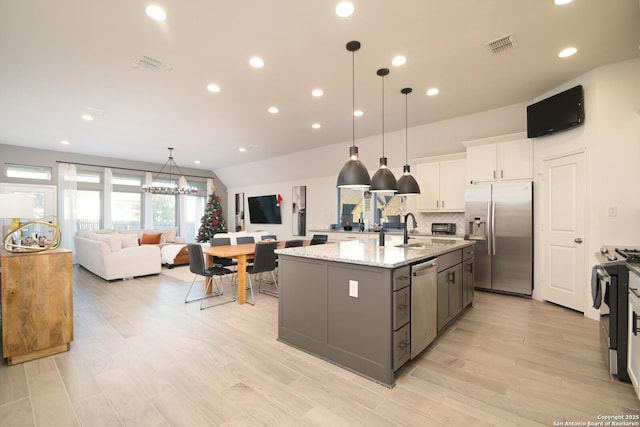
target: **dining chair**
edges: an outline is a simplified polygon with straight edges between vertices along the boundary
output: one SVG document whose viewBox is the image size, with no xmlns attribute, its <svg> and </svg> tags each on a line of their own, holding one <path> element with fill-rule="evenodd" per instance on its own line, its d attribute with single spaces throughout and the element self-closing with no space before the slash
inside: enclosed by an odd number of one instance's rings
<svg viewBox="0 0 640 427">
<path fill-rule="evenodd" d="M 297 240 L 289 240 L 285 241 L 285 248 L 296 247 L 304 246 L 303 245 L 303 240 L 299 240 L 295 239 Z"/>
<path fill-rule="evenodd" d="M 275 235 L 262 235 L 261 238 L 261 240 L 277 240 L 277 236 Z"/>
<path fill-rule="evenodd" d="M 310 242 L 310 245 L 322 244 L 326 243 L 328 239 L 328 235 L 324 234 L 314 234 Z"/>
<path fill-rule="evenodd" d="M 185 303 L 196 301 L 200 300 L 200 310 L 236 301 L 236 298 L 230 299 L 224 299 L 221 303 L 204 306 L 204 302 L 206 299 L 223 296 L 224 292 L 222 281 L 222 276 L 234 273 L 225 267 L 215 266 L 206 269 L 203 253 L 202 246 L 196 243 L 187 244 L 187 249 L 189 257 L 189 264 L 190 270 L 194 275 L 191 285 L 185 297 Z M 198 276 L 203 276 L 206 278 L 211 278 L 212 294 L 206 294 L 208 286 L 206 279 L 204 282 L 203 296 L 189 299 L 190 294 Z M 215 279 L 217 276 L 219 280 L 219 284 Z"/>
<path fill-rule="evenodd" d="M 240 236 L 242 237 L 237 237 L 236 240 L 237 244 L 244 244 L 251 243 L 255 243 L 255 240 L 253 236 Z"/>
<path fill-rule="evenodd" d="M 224 267 L 237 267 L 237 261 L 231 258 L 221 257 L 213 257 L 213 262 L 215 266 Z M 217 238 L 213 237 L 209 243 L 211 247 L 218 246 L 225 246 L 230 245 L 230 238 Z"/>
<path fill-rule="evenodd" d="M 273 241 L 257 242 L 255 250 L 254 261 L 252 265 L 247 267 L 247 275 L 252 301 L 250 304 L 255 305 L 255 297 L 253 291 L 252 281 L 251 276 L 254 276 L 260 273 L 269 273 L 271 274 L 276 291 L 263 291 L 259 286 L 258 292 L 265 293 L 273 296 L 277 296 L 277 281 L 274 272 L 276 268 L 276 257 L 275 250 L 277 246 L 277 242 Z"/>
</svg>

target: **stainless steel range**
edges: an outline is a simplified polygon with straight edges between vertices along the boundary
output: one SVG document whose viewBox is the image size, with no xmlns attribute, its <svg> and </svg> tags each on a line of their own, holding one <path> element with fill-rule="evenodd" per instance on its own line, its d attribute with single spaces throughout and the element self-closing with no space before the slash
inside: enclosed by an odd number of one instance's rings
<svg viewBox="0 0 640 427">
<path fill-rule="evenodd" d="M 608 357 L 611 374 L 617 375 L 618 379 L 626 382 L 630 382 L 627 370 L 628 328 L 628 278 L 629 274 L 626 262 L 640 262 L 640 249 L 620 246 L 608 245 L 602 247 L 600 252 L 596 253 L 597 265 L 593 267 L 592 291 L 595 308 L 600 308 L 603 339 L 608 349 Z"/>
</svg>

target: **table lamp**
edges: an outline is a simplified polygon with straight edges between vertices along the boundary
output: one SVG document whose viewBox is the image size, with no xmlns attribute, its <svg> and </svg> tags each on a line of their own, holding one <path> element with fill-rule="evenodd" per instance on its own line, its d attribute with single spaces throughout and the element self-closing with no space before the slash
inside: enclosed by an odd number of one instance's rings
<svg viewBox="0 0 640 427">
<path fill-rule="evenodd" d="M 12 220 L 9 232 L 10 233 L 14 231 L 20 227 L 20 218 L 33 218 L 34 214 L 35 202 L 33 197 L 28 194 L 0 194 L 0 218 L 11 218 Z"/>
</svg>

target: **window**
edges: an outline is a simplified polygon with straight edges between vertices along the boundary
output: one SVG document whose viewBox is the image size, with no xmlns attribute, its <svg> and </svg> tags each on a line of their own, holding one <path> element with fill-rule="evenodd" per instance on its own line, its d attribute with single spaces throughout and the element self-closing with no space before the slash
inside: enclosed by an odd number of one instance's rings
<svg viewBox="0 0 640 427">
<path fill-rule="evenodd" d="M 204 214 L 206 197 L 202 196 L 186 196 L 185 203 L 185 212 L 181 212 L 183 228 L 181 226 L 180 234 L 185 238 L 188 243 L 195 242 L 201 222 L 201 219 Z"/>
<path fill-rule="evenodd" d="M 141 229 L 141 217 L 142 193 L 127 192 L 112 192 L 111 199 L 111 217 L 113 229 L 122 230 Z"/>
<path fill-rule="evenodd" d="M 348 189 L 338 188 L 338 210 L 337 215 L 339 228 L 343 228 L 346 225 L 351 225 L 355 231 L 358 228 L 352 226 L 361 220 L 365 223 L 365 227 L 369 228 L 377 225 L 384 224 L 385 228 L 402 228 L 401 220 L 402 214 L 405 209 L 405 197 L 400 196 L 389 193 L 373 193 L 360 189 Z"/>
<path fill-rule="evenodd" d="M 115 186 L 122 186 L 137 187 L 138 192 L 142 184 L 142 177 L 134 175 L 118 175 L 114 174 L 112 180 L 112 184 Z"/>
<path fill-rule="evenodd" d="M 176 196 L 172 195 L 152 194 L 152 228 L 167 228 L 176 226 Z"/>
<path fill-rule="evenodd" d="M 76 176 L 76 180 L 78 183 L 82 183 L 99 184 L 101 181 L 101 175 L 99 172 L 87 171 L 78 171 Z"/>
<path fill-rule="evenodd" d="M 345 188 L 338 188 L 338 210 L 337 214 L 339 227 L 341 228 L 347 225 L 352 225 L 362 219 L 364 220 L 365 204 L 364 190 L 360 190 Z"/>
<path fill-rule="evenodd" d="M 100 227 L 102 207 L 101 206 L 101 192 L 92 190 L 77 190 L 77 230 L 98 230 Z"/>
<path fill-rule="evenodd" d="M 49 167 L 29 166 L 21 165 L 7 164 L 6 169 L 6 176 L 10 178 L 18 178 L 40 180 L 51 180 L 52 176 L 52 169 Z"/>
<path fill-rule="evenodd" d="M 389 193 L 373 193 L 374 224 L 384 224 L 385 228 L 402 228 L 401 222 L 401 218 L 405 205 L 403 197 Z"/>
</svg>

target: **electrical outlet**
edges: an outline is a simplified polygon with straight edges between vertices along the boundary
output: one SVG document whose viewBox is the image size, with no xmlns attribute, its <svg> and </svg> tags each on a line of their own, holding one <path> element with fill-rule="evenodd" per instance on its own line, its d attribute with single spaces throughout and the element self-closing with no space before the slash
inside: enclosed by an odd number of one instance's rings
<svg viewBox="0 0 640 427">
<path fill-rule="evenodd" d="M 616 217 L 617 215 L 617 206 L 610 206 L 608 207 L 607 216 L 610 217 Z"/>
<path fill-rule="evenodd" d="M 354 298 L 358 298 L 358 281 L 354 280 L 349 280 L 349 296 Z"/>
</svg>

